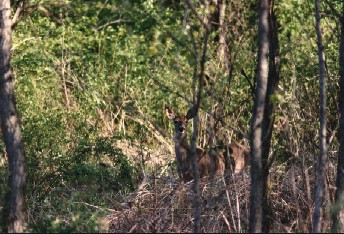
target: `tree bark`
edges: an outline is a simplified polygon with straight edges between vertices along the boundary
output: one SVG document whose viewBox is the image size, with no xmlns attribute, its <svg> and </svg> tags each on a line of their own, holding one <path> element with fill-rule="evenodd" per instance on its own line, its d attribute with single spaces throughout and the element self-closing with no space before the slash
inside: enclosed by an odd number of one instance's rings
<svg viewBox="0 0 344 234">
<path fill-rule="evenodd" d="M 264 135 L 263 123 L 267 93 L 267 84 L 269 68 L 269 49 L 270 45 L 269 34 L 269 0 L 260 0 L 259 5 L 258 44 L 258 57 L 257 80 L 252 121 L 251 122 L 251 135 L 250 139 L 251 149 L 251 181 L 250 204 L 250 217 L 249 232 L 253 233 L 262 232 L 263 210 L 262 202 L 263 200 L 263 174 L 262 159 L 263 149 L 262 151 L 263 143 L 262 138 Z"/>
<path fill-rule="evenodd" d="M 194 199 L 193 203 L 194 207 L 193 206 L 194 210 L 193 219 L 194 217 L 193 223 L 194 221 L 193 232 L 196 233 L 200 233 L 201 211 L 201 196 L 199 186 L 199 170 L 196 157 L 196 146 L 198 131 L 198 116 L 196 113 L 196 115 L 193 119 L 193 133 L 191 139 L 191 154 L 193 174 L 194 181 L 193 184 Z"/>
<path fill-rule="evenodd" d="M 333 220 L 332 231 L 334 233 L 344 233 L 344 17 L 343 19 L 344 13 L 344 6 L 342 6 L 342 13 L 340 17 L 341 29 L 340 43 L 339 52 L 339 71 L 340 77 L 339 84 L 340 88 L 339 99 L 339 117 L 340 115 L 339 124 L 339 140 L 340 144 L 339 148 L 338 157 L 337 171 L 336 186 L 335 202 L 333 214 L 332 219 Z"/>
<path fill-rule="evenodd" d="M 204 29 L 204 35 L 202 53 L 200 62 L 198 58 L 199 55 L 197 46 L 192 31 L 191 34 L 191 39 L 193 44 L 195 59 L 196 62 L 194 68 L 193 79 L 193 83 L 192 88 L 194 89 L 193 94 L 193 106 L 190 110 L 190 115 L 194 116 L 193 121 L 193 131 L 191 139 L 191 155 L 193 174 L 194 179 L 193 184 L 194 199 L 193 204 L 193 233 L 200 233 L 201 213 L 201 196 L 199 188 L 199 175 L 198 166 L 196 158 L 196 147 L 198 131 L 198 111 L 200 106 L 202 94 L 202 84 L 204 79 L 205 73 L 206 57 L 208 45 L 208 41 L 210 30 L 210 26 L 209 22 L 207 18 L 204 20 L 200 18 L 190 0 L 186 0 L 186 3 L 194 14 L 200 21 Z M 198 61 L 200 68 L 200 73 L 198 73 Z M 198 83 L 198 87 L 199 88 L 195 89 L 196 83 Z"/>
<path fill-rule="evenodd" d="M 4 217 L 3 230 L 5 232 L 23 232 L 23 226 L 25 217 L 24 212 L 24 196 L 23 192 L 26 178 L 25 165 L 25 158 L 24 145 L 22 139 L 16 107 L 14 91 L 13 79 L 10 62 L 11 58 L 11 42 L 12 30 L 11 11 L 10 0 L 2 0 L 0 3 L 0 28 L 1 30 L 0 49 L 0 110 L 1 126 L 9 164 L 9 189 L 7 194 L 3 213 Z"/>
<path fill-rule="evenodd" d="M 327 164 L 327 160 L 326 129 L 326 94 L 325 71 L 324 54 L 323 49 L 321 29 L 320 20 L 320 14 L 319 10 L 320 6 L 320 0 L 315 0 L 316 26 L 317 40 L 318 48 L 319 70 L 319 74 L 320 88 L 319 92 L 320 98 L 320 111 L 319 115 L 320 121 L 320 143 L 320 152 L 318 160 L 317 171 L 317 184 L 315 196 L 315 205 L 313 215 L 313 224 L 312 231 L 316 233 L 321 232 L 321 224 L 322 220 L 321 215 L 324 189 L 326 174 Z"/>
<path fill-rule="evenodd" d="M 219 18 L 218 20 L 219 24 L 218 28 L 219 40 L 219 47 L 218 52 L 219 58 L 221 62 L 226 68 L 226 73 L 228 76 L 229 72 L 229 68 L 230 66 L 228 58 L 228 53 L 226 41 L 225 32 L 225 27 L 224 23 L 225 21 L 226 1 L 224 0 L 219 0 L 217 1 L 219 12 Z"/>
<path fill-rule="evenodd" d="M 276 18 L 274 12 L 274 0 L 269 0 L 270 9 L 269 16 L 269 38 L 270 42 L 269 53 L 269 67 L 267 87 L 267 91 L 265 101 L 265 105 L 263 121 L 262 148 L 262 162 L 263 198 L 263 232 L 269 232 L 270 228 L 270 219 L 268 218 L 272 216 L 270 203 L 268 197 L 268 193 L 267 188 L 269 172 L 270 167 L 273 161 L 273 158 L 269 158 L 273 127 L 274 120 L 275 115 L 274 115 L 276 103 L 272 101 L 271 96 L 274 94 L 279 81 L 280 65 L 278 34 Z"/>
</svg>

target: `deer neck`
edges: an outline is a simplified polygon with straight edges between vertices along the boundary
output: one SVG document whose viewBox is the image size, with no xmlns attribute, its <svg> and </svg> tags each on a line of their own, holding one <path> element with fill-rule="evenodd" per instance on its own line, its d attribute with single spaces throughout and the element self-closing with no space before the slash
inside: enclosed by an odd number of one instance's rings
<svg viewBox="0 0 344 234">
<path fill-rule="evenodd" d="M 192 176 L 189 171 L 190 171 L 190 160 L 188 150 L 189 152 L 189 148 L 186 134 L 183 134 L 183 135 L 179 137 L 175 136 L 175 150 L 177 161 L 178 168 L 178 172 L 181 178 L 185 181 L 190 181 L 192 178 Z"/>
<path fill-rule="evenodd" d="M 185 134 L 181 135 L 183 136 L 177 137 L 175 139 L 175 150 L 177 158 L 182 159 L 180 160 L 185 160 L 187 157 L 188 148 L 187 135 Z"/>
</svg>

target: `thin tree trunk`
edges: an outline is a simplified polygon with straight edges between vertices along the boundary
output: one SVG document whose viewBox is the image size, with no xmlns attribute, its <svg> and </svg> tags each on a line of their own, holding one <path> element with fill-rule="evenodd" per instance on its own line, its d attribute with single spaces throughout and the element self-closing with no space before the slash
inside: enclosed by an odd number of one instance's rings
<svg viewBox="0 0 344 234">
<path fill-rule="evenodd" d="M 202 24 L 205 31 L 201 58 L 200 62 L 198 59 L 199 55 L 195 39 L 191 30 L 190 35 L 193 43 L 194 53 L 196 62 L 194 67 L 193 82 L 192 87 L 194 91 L 193 94 L 193 106 L 190 110 L 190 115 L 194 116 L 193 121 L 193 133 L 191 139 L 191 155 L 193 174 L 194 181 L 193 186 L 194 197 L 193 206 L 193 216 L 194 220 L 193 231 L 195 233 L 200 233 L 201 205 L 201 197 L 199 187 L 199 175 L 198 166 L 196 158 L 196 147 L 198 131 L 198 111 L 200 106 L 202 94 L 202 85 L 205 73 L 206 57 L 207 50 L 208 46 L 208 41 L 210 30 L 210 26 L 209 22 L 207 18 L 203 19 L 200 18 L 190 0 L 186 0 L 186 4 L 188 5 L 190 9 L 199 20 Z M 198 73 L 198 61 L 199 61 L 200 73 Z M 196 83 L 198 83 L 198 88 L 196 91 Z"/>
<path fill-rule="evenodd" d="M 269 171 L 270 167 L 273 161 L 273 158 L 269 158 L 269 154 L 270 150 L 272 135 L 273 128 L 275 107 L 275 103 L 271 101 L 271 97 L 274 93 L 276 88 L 279 81 L 280 63 L 279 53 L 278 34 L 276 18 L 274 12 L 274 0 L 269 0 L 270 9 L 269 16 L 269 37 L 270 41 L 269 56 L 269 67 L 267 87 L 267 92 L 265 102 L 265 106 L 263 122 L 262 147 L 262 161 L 263 177 L 262 175 L 263 185 L 263 232 L 269 232 L 270 228 L 270 218 L 272 214 L 270 203 L 268 197 L 268 188 L 267 190 Z"/>
<path fill-rule="evenodd" d="M 196 147 L 198 131 L 198 111 L 200 100 L 200 95 L 198 99 L 198 93 L 197 95 L 195 87 L 198 80 L 198 52 L 195 40 L 192 33 L 190 33 L 193 43 L 195 58 L 196 62 L 194 68 L 193 80 L 192 87 L 194 91 L 193 96 L 194 109 L 192 115 L 194 116 L 193 121 L 193 131 L 191 139 L 191 158 L 193 174 L 194 181 L 193 182 L 193 187 L 192 187 L 194 195 L 193 206 L 193 233 L 200 233 L 200 227 L 201 207 L 200 209 L 201 202 L 199 186 L 199 171 L 197 162 L 196 157 Z M 199 80 L 203 77 L 199 76 Z"/>
<path fill-rule="evenodd" d="M 339 101 L 338 106 L 339 104 L 339 117 L 340 115 L 339 124 L 340 131 L 339 138 L 340 145 L 338 155 L 337 175 L 336 182 L 336 188 L 337 188 L 335 196 L 335 204 L 332 219 L 333 221 L 332 232 L 339 233 L 344 233 L 344 17 L 343 19 L 344 13 L 344 6 L 342 6 L 342 15 L 340 16 L 341 30 L 341 34 L 339 52 L 339 68 L 340 78 L 339 82 L 340 88 Z"/>
<path fill-rule="evenodd" d="M 11 56 L 10 52 L 11 48 L 12 22 L 10 16 L 11 11 L 10 4 L 10 0 L 2 0 L 0 3 L 0 26 L 1 30 L 0 51 L 0 112 L 1 124 L 9 165 L 9 190 L 7 194 L 3 212 L 4 224 L 3 231 L 8 232 L 23 232 L 24 214 L 24 197 L 23 192 L 26 178 L 25 165 L 25 153 L 17 114 L 15 97 L 14 92 L 13 79 L 10 62 Z"/>
<path fill-rule="evenodd" d="M 257 81 L 255 92 L 255 98 L 252 121 L 251 124 L 251 135 L 250 139 L 251 149 L 251 182 L 250 205 L 250 219 L 249 232 L 253 233 L 262 232 L 263 210 L 262 202 L 263 200 L 263 186 L 262 149 L 263 123 L 267 90 L 267 84 L 269 68 L 269 61 L 268 57 L 270 44 L 269 39 L 269 0 L 259 0 L 259 7 L 258 42 L 258 58 Z"/>
<path fill-rule="evenodd" d="M 205 27 L 205 31 L 203 47 L 202 55 L 200 63 L 200 74 L 201 75 L 197 76 L 197 68 L 195 68 L 194 79 L 198 81 L 198 91 L 194 93 L 193 102 L 194 100 L 193 111 L 195 116 L 193 120 L 193 134 L 191 140 L 191 155 L 193 168 L 194 180 L 193 189 L 195 194 L 194 209 L 194 233 L 200 233 L 200 228 L 201 198 L 199 188 L 199 174 L 197 161 L 195 156 L 197 139 L 198 131 L 198 112 L 201 102 L 202 84 L 204 77 L 205 66 L 206 60 L 206 56 L 208 43 L 209 31 L 208 27 Z"/>
<path fill-rule="evenodd" d="M 320 119 L 320 152 L 318 160 L 317 173 L 317 186 L 315 196 L 315 204 L 313 216 L 313 226 L 312 231 L 316 233 L 321 232 L 321 224 L 322 220 L 321 215 L 321 208 L 323 200 L 324 188 L 325 180 L 326 176 L 327 162 L 326 150 L 327 152 L 326 139 L 326 95 L 325 72 L 325 68 L 323 47 L 320 20 L 320 14 L 319 10 L 320 6 L 320 0 L 315 0 L 316 22 L 316 28 L 318 49 L 319 69 L 320 93 L 320 111 L 319 115 Z"/>
<path fill-rule="evenodd" d="M 225 66 L 226 70 L 226 73 L 228 76 L 229 72 L 230 65 L 229 63 L 227 51 L 227 47 L 225 35 L 225 27 L 224 23 L 225 21 L 226 1 L 224 0 L 219 0 L 217 1 L 219 12 L 219 24 L 218 28 L 219 40 L 219 47 L 218 52 L 219 58 L 222 64 Z"/>
<path fill-rule="evenodd" d="M 193 185 L 194 199 L 193 204 L 194 202 L 194 216 L 193 214 L 194 220 L 193 219 L 194 224 L 193 231 L 195 233 L 200 233 L 200 226 L 201 210 L 200 205 L 201 207 L 201 197 L 199 187 L 199 171 L 196 156 L 196 146 L 198 131 L 198 123 L 199 123 L 198 119 L 198 115 L 196 113 L 196 115 L 193 119 L 193 133 L 191 139 L 191 153 L 192 165 L 194 182 Z"/>
</svg>

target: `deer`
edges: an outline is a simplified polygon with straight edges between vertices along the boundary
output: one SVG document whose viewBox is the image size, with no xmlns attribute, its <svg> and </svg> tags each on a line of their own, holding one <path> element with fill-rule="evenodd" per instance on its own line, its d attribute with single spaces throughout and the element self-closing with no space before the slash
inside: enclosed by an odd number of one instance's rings
<svg viewBox="0 0 344 234">
<path fill-rule="evenodd" d="M 250 151 L 249 148 L 244 146 L 237 142 L 235 142 L 227 145 L 225 154 L 227 155 L 231 154 L 230 161 L 233 171 L 234 174 L 239 174 L 243 172 L 249 164 Z M 230 167 L 229 166 L 227 161 L 226 168 Z"/>
<path fill-rule="evenodd" d="M 242 172 L 247 166 L 249 162 L 249 150 L 250 149 L 236 142 L 227 145 L 224 153 L 220 154 L 212 155 L 208 153 L 202 148 L 197 146 L 196 148 L 195 155 L 197 161 L 200 178 L 209 177 L 223 178 L 225 170 L 228 170 L 232 166 L 235 174 Z M 170 107 L 165 107 L 165 113 L 168 118 L 174 122 L 175 135 L 174 139 L 175 147 L 175 155 L 176 157 L 178 174 L 180 179 L 185 182 L 189 182 L 193 179 L 191 155 L 191 151 L 187 139 L 187 131 L 188 121 L 194 117 L 193 108 L 189 109 L 186 115 L 176 115 Z M 226 156 L 231 154 L 230 161 Z"/>
<path fill-rule="evenodd" d="M 178 173 L 179 177 L 185 182 L 190 182 L 193 178 L 192 166 L 191 155 L 191 148 L 188 143 L 187 138 L 187 131 L 188 121 L 193 118 L 194 118 L 194 114 L 192 108 L 189 110 L 185 116 L 180 115 L 176 115 L 169 107 L 165 107 L 165 112 L 168 119 L 173 120 L 175 131 L 175 135 L 174 139 L 175 145 L 175 151 L 177 163 Z M 225 169 L 225 161 L 223 155 L 211 155 L 204 150 L 200 147 L 196 147 L 195 155 L 198 167 L 200 178 L 208 177 L 209 176 L 213 178 L 216 177 L 216 178 L 223 177 Z"/>
</svg>

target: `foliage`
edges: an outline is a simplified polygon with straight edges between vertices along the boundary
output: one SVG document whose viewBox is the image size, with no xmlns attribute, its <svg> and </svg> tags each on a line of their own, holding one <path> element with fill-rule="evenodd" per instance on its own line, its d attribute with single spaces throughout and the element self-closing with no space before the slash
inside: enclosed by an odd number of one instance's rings
<svg viewBox="0 0 344 234">
<path fill-rule="evenodd" d="M 117 204 L 139 186 L 144 178 L 151 176 L 169 176 L 169 181 L 176 177 L 175 166 L 167 145 L 172 145 L 172 126 L 163 114 L 164 107 L 169 105 L 183 114 L 190 107 L 194 90 L 194 67 L 199 72 L 205 33 L 199 19 L 183 0 L 124 0 L 90 1 L 86 0 L 60 1 L 41 0 L 32 2 L 40 5 L 16 26 L 13 33 L 12 64 L 15 80 L 16 96 L 26 150 L 28 177 L 26 196 L 28 211 L 28 230 L 35 232 L 101 232 L 102 220 L 111 216 L 110 208 L 120 208 Z M 272 96 L 276 106 L 276 118 L 273 135 L 272 152 L 274 158 L 271 194 L 277 201 L 282 194 L 273 193 L 287 178 L 281 175 L 297 165 L 299 175 L 312 177 L 317 153 L 318 125 L 318 74 L 313 11 L 313 1 L 276 1 L 276 8 L 282 69 L 278 92 Z M 224 26 L 230 67 L 225 66 L 218 52 L 219 34 L 216 19 L 218 12 L 210 1 L 190 1 L 201 18 L 206 16 L 213 22 L 209 36 L 205 72 L 207 76 L 203 89 L 200 116 L 199 145 L 206 147 L 215 116 L 221 119 L 216 138 L 217 143 L 237 140 L 247 145 L 250 123 L 253 100 L 252 88 L 255 84 L 255 74 L 257 54 L 257 1 L 237 1 L 227 1 L 226 21 Z M 327 4 L 323 4 L 323 21 L 322 21 L 328 76 L 328 118 L 329 152 L 336 152 L 339 144 L 336 138 L 338 123 L 337 105 L 338 95 L 338 63 L 339 29 L 338 20 Z M 308 231 L 299 225 L 291 225 L 300 216 L 292 200 L 288 209 L 283 204 L 276 202 L 277 217 L 289 216 L 282 220 L 285 226 L 290 225 L 289 231 Z M 6 185 L 7 164 L 4 147 L 0 145 L 3 156 L 0 161 L 0 193 L 3 198 Z M 311 222 L 307 218 L 307 202 L 302 207 L 303 223 Z M 329 153 L 330 163 L 336 164 L 336 153 Z M 339 10 L 342 3 L 334 1 L 333 8 Z M 119 141 L 129 143 L 124 148 L 114 143 Z M 221 220 L 221 231 L 227 231 L 225 221 Z M 292 214 L 284 214 L 285 210 L 289 210 Z M 277 231 L 286 231 L 281 226 Z M 301 197 L 307 200 L 306 193 Z"/>
</svg>

